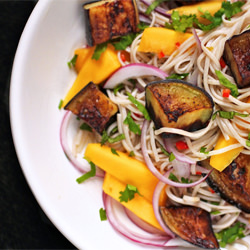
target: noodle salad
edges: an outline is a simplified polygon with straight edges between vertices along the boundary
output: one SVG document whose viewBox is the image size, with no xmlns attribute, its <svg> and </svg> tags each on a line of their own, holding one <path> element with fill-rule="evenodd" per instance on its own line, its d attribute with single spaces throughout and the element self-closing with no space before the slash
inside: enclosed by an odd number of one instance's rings
<svg viewBox="0 0 250 250">
<path fill-rule="evenodd" d="M 218 0 L 210 1 L 116 0 L 89 2 L 83 5 L 88 45 L 81 48 L 76 48 L 74 56 L 68 64 L 71 69 L 76 71 L 77 77 L 60 106 L 65 112 L 60 131 L 61 145 L 68 159 L 82 174 L 76 181 L 81 183 L 90 178 L 103 178 L 103 194 L 104 208 L 100 208 L 101 221 L 107 219 L 116 230 L 131 240 L 141 244 L 169 249 L 174 248 L 193 248 L 217 249 L 228 246 L 236 242 L 250 249 L 250 244 L 243 239 L 250 234 L 250 47 L 250 1 L 226 1 Z M 68 134 L 73 128 L 74 134 L 73 142 L 68 140 Z"/>
</svg>

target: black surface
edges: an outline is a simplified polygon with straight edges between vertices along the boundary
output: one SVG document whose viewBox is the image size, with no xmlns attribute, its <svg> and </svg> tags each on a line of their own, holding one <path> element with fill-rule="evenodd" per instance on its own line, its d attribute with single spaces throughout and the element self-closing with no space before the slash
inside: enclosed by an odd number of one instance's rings
<svg viewBox="0 0 250 250">
<path fill-rule="evenodd" d="M 9 82 L 13 60 L 18 43 L 20 37 L 26 22 L 30 14 L 36 3 L 35 1 L 29 0 L 24 1 L 18 0 L 0 0 L 0 52 L 0 95 L 1 99 L 0 112 L 0 180 L 0 249 L 73 249 L 74 247 L 51 223 L 41 209 L 30 190 L 20 167 L 15 151 L 12 139 L 9 118 Z"/>
</svg>

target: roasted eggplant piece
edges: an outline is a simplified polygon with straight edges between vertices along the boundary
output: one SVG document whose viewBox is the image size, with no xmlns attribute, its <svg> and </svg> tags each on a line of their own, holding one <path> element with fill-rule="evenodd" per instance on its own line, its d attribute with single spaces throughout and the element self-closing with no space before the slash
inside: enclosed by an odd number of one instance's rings
<svg viewBox="0 0 250 250">
<path fill-rule="evenodd" d="M 117 113 L 118 109 L 117 105 L 112 102 L 93 82 L 91 82 L 86 86 L 75 96 L 71 100 L 65 107 L 64 109 L 69 110 L 83 120 L 96 131 L 101 135 L 104 130 L 112 121 L 113 116 Z"/>
<path fill-rule="evenodd" d="M 214 168 L 212 172 L 206 180 L 208 184 L 215 192 L 219 193 L 222 198 L 231 204 L 234 205 L 246 213 L 250 213 L 250 155 L 246 155 L 241 153 L 230 165 L 221 172 L 220 172 L 215 169 Z M 206 160 L 201 162 L 202 165 L 209 169 L 213 168 L 209 165 L 209 160 Z"/>
<path fill-rule="evenodd" d="M 250 86 L 250 30 L 248 30 L 238 35 L 233 36 L 233 37 L 226 41 L 223 54 L 223 57 L 226 63 L 229 67 L 230 68 L 235 80 L 238 87 L 239 88 L 243 88 L 249 86 Z"/>
<path fill-rule="evenodd" d="M 194 131 L 205 127 L 207 122 L 210 118 L 212 114 L 214 105 L 212 99 L 208 93 L 204 90 L 200 88 L 181 80 L 170 79 L 168 80 L 163 80 L 150 83 L 146 87 L 145 93 L 146 101 L 146 106 L 154 123 L 156 128 L 166 127 L 182 129 L 189 131 Z"/>
<path fill-rule="evenodd" d="M 88 44 L 91 46 L 103 43 L 115 38 L 126 35 L 130 33 L 137 32 L 137 26 L 139 22 L 138 12 L 136 2 L 136 0 L 116 0 L 110 1 L 95 1 L 89 2 L 83 5 L 83 7 L 86 13 L 85 17 L 86 19 L 85 21 L 86 25 Z"/>
<path fill-rule="evenodd" d="M 172 231 L 177 235 L 184 240 L 189 242 L 197 246 L 208 249 L 219 249 L 219 245 L 213 231 L 211 221 L 210 214 L 206 211 L 200 208 L 191 206 L 172 206 L 168 207 L 160 207 L 160 212 L 163 219 L 165 223 L 169 228 Z"/>
</svg>

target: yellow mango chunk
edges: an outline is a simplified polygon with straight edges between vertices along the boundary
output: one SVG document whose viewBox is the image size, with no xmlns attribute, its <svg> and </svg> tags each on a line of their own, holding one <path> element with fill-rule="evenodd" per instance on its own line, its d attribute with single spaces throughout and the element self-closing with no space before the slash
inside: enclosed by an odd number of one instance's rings
<svg viewBox="0 0 250 250">
<path fill-rule="evenodd" d="M 178 32 L 170 29 L 159 27 L 149 27 L 144 30 L 138 49 L 139 52 L 149 52 L 158 54 L 160 53 L 164 53 L 164 55 L 169 56 L 186 40 L 193 35 L 189 33 Z"/>
<path fill-rule="evenodd" d="M 195 14 L 200 22 L 207 25 L 208 23 L 209 25 L 210 21 L 201 17 L 201 15 L 204 13 L 201 13 L 207 11 L 212 15 L 213 15 L 221 8 L 222 2 L 225 0 L 211 0 L 209 1 L 205 1 L 200 3 L 189 5 L 179 7 L 166 12 L 170 14 L 174 11 L 178 11 L 180 15 L 186 15 Z M 202 12 L 200 12 L 199 8 L 200 10 L 201 8 Z"/>
<path fill-rule="evenodd" d="M 75 50 L 74 54 L 78 56 L 77 57 L 75 64 L 75 68 L 77 72 L 78 73 L 79 73 L 82 67 L 87 60 L 88 59 L 91 57 L 92 57 L 93 53 L 94 53 L 95 47 L 90 47 L 88 48 L 80 48 Z"/>
<path fill-rule="evenodd" d="M 134 158 L 130 157 L 125 153 L 117 151 L 119 157 L 111 152 L 111 148 L 104 145 L 99 144 L 95 143 L 92 143 L 87 145 L 85 152 L 85 158 L 92 162 L 96 165 L 102 169 L 107 173 L 113 176 L 123 183 L 132 185 L 138 188 L 139 191 L 143 196 L 146 199 L 150 202 L 152 202 L 153 193 L 156 186 L 159 180 L 153 175 L 144 163 Z"/>
<path fill-rule="evenodd" d="M 80 71 L 73 85 L 67 94 L 63 101 L 63 107 L 84 87 L 91 81 L 95 83 L 96 84 L 98 84 L 102 82 L 106 79 L 115 71 L 119 68 L 121 67 L 121 65 L 118 59 L 117 54 L 117 53 L 112 45 L 108 45 L 107 49 L 103 52 L 98 60 L 92 59 L 92 54 L 90 53 L 87 55 L 84 61 L 84 65 L 82 66 Z"/>
<path fill-rule="evenodd" d="M 142 196 L 135 194 L 135 197 L 131 200 L 127 202 L 122 202 L 121 204 L 131 211 L 140 218 L 151 225 L 163 231 L 162 227 L 160 225 L 155 217 L 153 208 L 152 203 L 153 202 L 150 202 Z M 119 202 L 120 192 L 125 190 L 126 186 L 127 185 L 123 183 L 116 178 L 111 175 L 107 173 L 106 173 L 103 184 L 103 191 L 110 196 Z"/>
<path fill-rule="evenodd" d="M 243 147 L 238 147 L 240 148 L 233 149 L 224 153 L 216 155 L 211 156 L 210 160 L 210 164 L 211 166 L 219 171 L 223 171 L 240 153 L 243 149 Z M 239 142 L 234 138 L 229 137 L 231 138 L 229 140 L 225 140 L 223 134 L 221 134 L 218 140 L 214 149 L 215 150 L 221 149 L 234 144 L 236 144 Z"/>
</svg>

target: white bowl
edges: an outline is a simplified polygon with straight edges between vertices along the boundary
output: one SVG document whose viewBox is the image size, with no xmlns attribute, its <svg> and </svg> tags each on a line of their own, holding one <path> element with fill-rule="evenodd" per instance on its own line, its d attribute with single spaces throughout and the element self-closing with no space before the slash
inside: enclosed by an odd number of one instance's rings
<svg viewBox="0 0 250 250">
<path fill-rule="evenodd" d="M 83 20 L 82 6 L 83 0 L 39 0 L 31 16 L 21 38 L 15 58 L 11 80 L 10 105 L 11 126 L 15 145 L 19 160 L 26 178 L 39 204 L 56 227 L 79 249 L 94 250 L 106 249 L 113 250 L 135 250 L 145 249 L 149 248 L 130 241 L 114 231 L 107 221 L 101 222 L 99 216 L 99 209 L 103 207 L 102 198 L 101 180 L 97 178 L 79 185 L 76 180 L 81 174 L 73 168 L 65 156 L 60 145 L 59 134 L 59 129 L 63 114 L 58 108 L 59 101 L 63 98 L 76 77 L 75 73 L 68 68 L 67 63 L 71 58 L 75 49 L 85 44 L 85 30 Z"/>
</svg>

